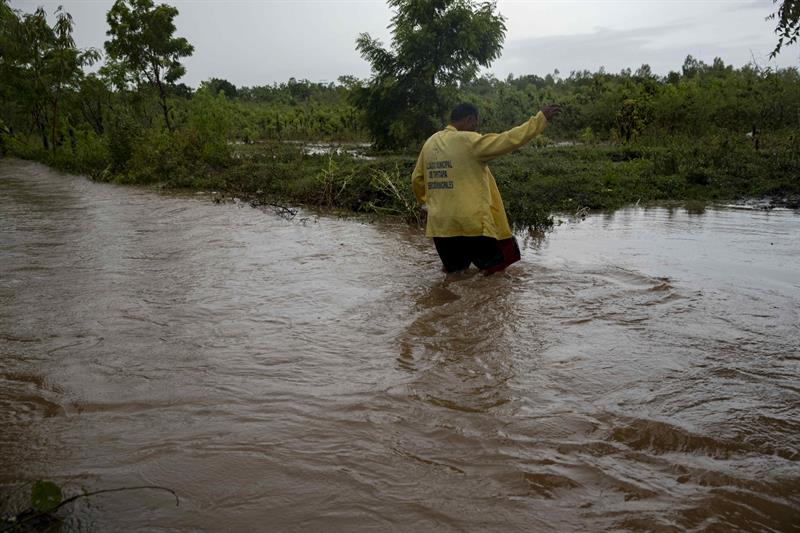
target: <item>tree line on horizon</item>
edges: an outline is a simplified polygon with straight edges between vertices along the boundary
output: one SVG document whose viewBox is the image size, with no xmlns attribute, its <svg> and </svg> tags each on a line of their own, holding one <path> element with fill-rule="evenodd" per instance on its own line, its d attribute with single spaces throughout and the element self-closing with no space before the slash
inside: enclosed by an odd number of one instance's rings
<svg viewBox="0 0 800 533">
<path fill-rule="evenodd" d="M 374 75 L 366 81 L 343 75 L 334 84 L 291 79 L 283 83 L 239 88 L 225 79 L 211 78 L 194 90 L 179 81 L 186 71 L 180 61 L 194 52 L 190 42 L 175 36 L 177 8 L 147 0 L 117 0 L 107 14 L 108 27 L 103 66 L 96 72 L 86 71 L 104 56 L 96 49 L 77 49 L 72 34 L 75 22 L 60 6 L 51 25 L 43 8 L 27 14 L 11 9 L 8 0 L 0 0 L 0 150 L 104 178 L 118 177 L 136 182 L 155 181 L 159 172 L 210 173 L 235 163 L 236 145 L 285 140 L 371 141 L 376 149 L 412 149 L 446 122 L 448 108 L 458 101 L 471 101 L 480 108 L 483 131 L 501 131 L 521 122 L 547 102 L 561 102 L 565 111 L 547 132 L 550 138 L 588 143 L 665 143 L 681 138 L 740 135 L 753 130 L 792 140 L 800 126 L 800 75 L 797 68 L 771 69 L 752 64 L 736 69 L 717 57 L 710 65 L 689 55 L 680 69 L 659 77 L 646 65 L 616 73 L 581 71 L 561 75 L 478 76 L 501 52 L 506 26 L 493 3 L 467 0 L 388 0 L 395 12 L 391 25 L 394 37 L 390 48 L 362 33 L 355 46 L 372 67 Z M 797 2 L 786 0 L 775 14 L 783 28 L 776 52 L 797 38 Z"/>
</svg>

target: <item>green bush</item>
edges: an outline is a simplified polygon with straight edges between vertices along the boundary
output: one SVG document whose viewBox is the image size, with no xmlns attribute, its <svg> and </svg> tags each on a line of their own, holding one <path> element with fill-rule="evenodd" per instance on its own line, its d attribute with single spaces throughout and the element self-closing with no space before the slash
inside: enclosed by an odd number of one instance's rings
<svg viewBox="0 0 800 533">
<path fill-rule="evenodd" d="M 106 128 L 104 136 L 110 160 L 110 173 L 123 175 L 128 169 L 128 163 L 134 152 L 135 147 L 141 142 L 143 135 L 143 128 L 135 117 L 132 110 L 125 106 L 120 106 L 109 112 L 105 121 Z"/>
<path fill-rule="evenodd" d="M 183 150 L 187 157 L 197 157 L 211 167 L 222 167 L 229 163 L 232 152 L 229 141 L 233 125 L 233 110 L 232 105 L 222 93 L 214 95 L 207 91 L 198 91 L 191 101 L 189 106 L 186 123 L 180 130 L 180 141 L 183 146 Z"/>
</svg>

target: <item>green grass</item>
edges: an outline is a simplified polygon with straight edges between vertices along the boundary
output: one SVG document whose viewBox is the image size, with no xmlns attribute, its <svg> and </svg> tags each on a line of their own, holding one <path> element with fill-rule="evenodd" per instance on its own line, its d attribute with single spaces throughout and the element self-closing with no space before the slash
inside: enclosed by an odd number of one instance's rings
<svg viewBox="0 0 800 533">
<path fill-rule="evenodd" d="M 800 199 L 800 150 L 790 146 L 778 146 L 757 151 L 747 143 L 737 144 L 712 140 L 667 146 L 589 146 L 525 148 L 492 163 L 492 169 L 508 205 L 509 217 L 519 224 L 528 225 L 527 214 L 535 205 L 537 209 L 571 212 L 581 208 L 609 210 L 632 204 L 650 204 L 672 202 L 726 202 L 752 198 L 772 197 L 781 200 L 785 198 L 788 205 L 797 206 Z"/>
<path fill-rule="evenodd" d="M 503 196 L 510 219 L 519 227 L 547 228 L 552 225 L 552 212 L 574 212 L 580 209 L 611 210 L 633 204 L 725 202 L 757 197 L 787 197 L 789 204 L 796 205 L 800 196 L 800 151 L 793 146 L 779 144 L 757 151 L 746 142 L 736 143 L 709 139 L 704 141 L 673 142 L 668 145 L 605 146 L 527 147 L 492 162 L 490 166 Z M 412 221 L 415 215 L 408 209 L 410 175 L 417 154 L 381 154 L 373 160 L 356 159 L 348 156 L 305 156 L 295 147 L 259 145 L 248 149 L 252 152 L 224 176 L 228 189 L 244 195 L 256 191 L 293 203 L 339 208 L 355 212 L 373 211 L 401 214 Z M 377 185 L 375 176 L 387 176 L 402 190 L 403 197 Z"/>
<path fill-rule="evenodd" d="M 800 146 L 796 137 L 788 135 L 765 140 L 759 152 L 745 140 L 719 139 L 671 139 L 634 145 L 527 146 L 490 164 L 514 226 L 545 229 L 553 225 L 552 212 L 573 213 L 581 209 L 610 210 L 633 204 L 679 203 L 697 205 L 753 198 L 774 197 L 793 207 L 800 207 Z M 340 155 L 305 155 L 297 144 L 276 142 L 233 146 L 227 156 L 206 160 L 191 142 L 177 142 L 162 135 L 137 149 L 124 171 L 111 173 L 107 157 L 76 154 L 15 150 L 21 156 L 39 160 L 56 167 L 119 183 L 156 184 L 166 188 L 214 190 L 262 204 L 304 205 L 321 209 L 400 216 L 413 223 L 421 217 L 410 191 L 410 177 L 417 153 L 380 153 L 369 159 Z"/>
</svg>

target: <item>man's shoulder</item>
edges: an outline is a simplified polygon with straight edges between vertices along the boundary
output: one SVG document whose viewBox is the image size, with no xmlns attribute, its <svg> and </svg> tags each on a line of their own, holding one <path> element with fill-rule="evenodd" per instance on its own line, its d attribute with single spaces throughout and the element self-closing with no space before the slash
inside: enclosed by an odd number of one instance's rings
<svg viewBox="0 0 800 533">
<path fill-rule="evenodd" d="M 451 157 L 457 153 L 470 153 L 473 145 L 476 139 L 480 138 L 480 134 L 476 132 L 460 131 L 448 128 L 439 131 L 431 135 L 425 142 L 421 150 L 421 156 L 425 159 L 440 159 L 443 157 Z"/>
<path fill-rule="evenodd" d="M 427 138 L 423 144 L 422 149 L 424 150 L 437 143 L 440 137 L 441 137 L 445 130 L 441 130 L 434 133 Z"/>
<path fill-rule="evenodd" d="M 461 131 L 447 128 L 442 130 L 438 131 L 433 134 L 426 140 L 426 144 L 440 140 L 460 139 L 471 140 L 481 137 L 479 133 L 472 131 Z"/>
</svg>

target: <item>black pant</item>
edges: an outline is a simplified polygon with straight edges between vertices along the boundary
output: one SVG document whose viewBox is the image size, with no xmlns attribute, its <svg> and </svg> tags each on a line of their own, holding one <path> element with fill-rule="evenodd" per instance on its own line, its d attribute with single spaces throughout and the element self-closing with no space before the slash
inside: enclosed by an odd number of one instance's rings
<svg viewBox="0 0 800 533">
<path fill-rule="evenodd" d="M 457 237 L 433 237 L 434 243 L 446 272 L 454 272 L 467 269 L 473 263 L 477 268 L 484 270 L 504 263 L 504 255 L 498 245 L 498 241 L 494 238 L 482 236 L 475 236 L 469 237 L 459 236 Z"/>
</svg>

